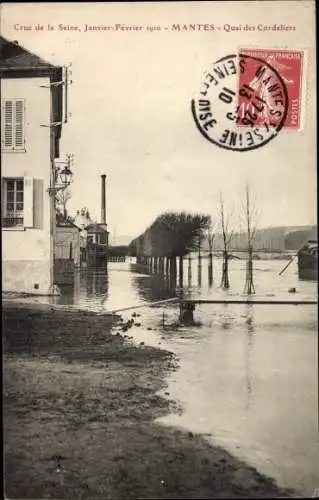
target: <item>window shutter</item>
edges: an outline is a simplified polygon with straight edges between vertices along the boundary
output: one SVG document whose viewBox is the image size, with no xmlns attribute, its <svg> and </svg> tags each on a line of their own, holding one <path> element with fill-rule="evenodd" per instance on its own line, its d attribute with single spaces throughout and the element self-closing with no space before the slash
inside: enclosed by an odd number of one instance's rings
<svg viewBox="0 0 319 500">
<path fill-rule="evenodd" d="M 6 197 L 6 182 L 4 178 L 1 178 L 1 217 L 3 218 L 5 217 L 6 209 L 5 211 Z"/>
<path fill-rule="evenodd" d="M 10 148 L 8 147 L 13 147 L 13 101 L 11 100 L 6 100 L 4 103 L 4 146 Z"/>
<path fill-rule="evenodd" d="M 22 100 L 16 100 L 15 103 L 15 147 L 18 148 L 22 148 L 24 145 L 24 101 Z"/>
<path fill-rule="evenodd" d="M 33 227 L 33 179 L 25 176 L 24 181 L 24 227 Z"/>
<path fill-rule="evenodd" d="M 43 211 L 44 207 L 43 199 L 44 201 L 43 179 L 33 179 L 33 217 L 34 227 L 38 229 L 43 229 L 43 221 L 44 215 Z"/>
</svg>

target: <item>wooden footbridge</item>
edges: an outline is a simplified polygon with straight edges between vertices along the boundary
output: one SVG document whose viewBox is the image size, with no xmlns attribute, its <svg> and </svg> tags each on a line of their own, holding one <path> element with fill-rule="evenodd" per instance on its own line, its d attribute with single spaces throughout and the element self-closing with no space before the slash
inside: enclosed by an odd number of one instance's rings
<svg viewBox="0 0 319 500">
<path fill-rule="evenodd" d="M 181 303 L 186 304 L 190 303 L 191 304 L 233 304 L 270 305 L 274 304 L 275 305 L 316 305 L 318 302 L 315 300 L 279 300 L 257 299 L 240 300 L 232 299 L 195 299 L 190 298 L 186 299 L 179 299 Z"/>
<path fill-rule="evenodd" d="M 292 300 L 280 299 L 271 300 L 267 299 L 250 298 L 244 299 L 215 299 L 185 298 L 176 296 L 167 299 L 130 306 L 114 310 L 106 313 L 115 314 L 126 311 L 163 305 L 169 303 L 179 302 L 179 307 L 180 313 L 179 318 L 182 323 L 189 323 L 193 322 L 193 315 L 196 305 L 207 304 L 221 304 L 228 305 L 226 304 L 239 305 L 284 305 L 286 306 L 291 305 L 296 306 L 315 305 L 319 304 L 317 300 L 297 299 Z M 100 314 L 105 314 L 106 310 L 102 310 Z"/>
<path fill-rule="evenodd" d="M 315 300 L 290 300 L 278 299 L 274 300 L 264 299 L 254 299 L 250 298 L 246 299 L 204 299 L 180 298 L 180 321 L 188 323 L 189 322 L 193 322 L 193 313 L 197 304 L 221 304 L 256 305 L 292 305 L 296 306 L 301 305 L 316 305 L 319 303 Z"/>
</svg>

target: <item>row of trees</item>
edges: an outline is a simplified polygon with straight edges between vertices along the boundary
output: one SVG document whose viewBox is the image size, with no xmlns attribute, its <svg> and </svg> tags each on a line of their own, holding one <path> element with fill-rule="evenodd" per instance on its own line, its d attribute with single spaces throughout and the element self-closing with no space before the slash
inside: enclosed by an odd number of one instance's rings
<svg viewBox="0 0 319 500">
<path fill-rule="evenodd" d="M 194 214 L 183 212 L 165 212 L 158 217 L 144 233 L 130 243 L 130 250 L 133 254 L 138 255 L 161 257 L 182 257 L 197 248 L 204 237 L 204 233 L 211 227 L 211 220 L 210 215 Z"/>
<path fill-rule="evenodd" d="M 129 248 L 131 255 L 159 258 L 161 263 L 165 257 L 167 266 L 169 264 L 171 275 L 176 275 L 177 269 L 177 258 L 179 258 L 179 272 L 180 280 L 182 283 L 183 269 L 183 257 L 195 249 L 200 247 L 206 231 L 211 227 L 211 219 L 209 215 L 198 214 L 194 214 L 183 212 L 165 212 L 159 216 L 144 233 L 130 243 Z"/>
<path fill-rule="evenodd" d="M 167 212 L 160 215 L 156 219 L 146 231 L 130 243 L 129 247 L 130 255 L 158 257 L 166 257 L 173 261 L 173 269 L 177 267 L 174 263 L 179 256 L 180 268 L 181 273 L 183 257 L 192 251 L 198 250 L 200 260 L 202 243 L 205 238 L 208 242 L 209 252 L 209 271 L 212 276 L 212 262 L 214 239 L 218 231 L 222 235 L 223 251 L 221 287 L 227 290 L 230 286 L 229 271 L 230 248 L 234 233 L 233 214 L 226 210 L 225 202 L 222 193 L 219 194 L 217 217 L 213 225 L 210 215 L 194 214 L 183 212 Z M 246 185 L 244 201 L 242 205 L 240 218 L 242 229 L 246 233 L 247 245 L 245 292 L 250 295 L 255 292 L 253 274 L 253 248 L 256 232 L 258 215 L 255 202 L 252 201 L 249 186 Z"/>
</svg>

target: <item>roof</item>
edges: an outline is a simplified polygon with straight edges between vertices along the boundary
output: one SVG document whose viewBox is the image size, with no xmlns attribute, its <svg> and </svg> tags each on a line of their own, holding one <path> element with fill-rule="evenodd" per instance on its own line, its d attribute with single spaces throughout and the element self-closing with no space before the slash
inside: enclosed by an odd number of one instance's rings
<svg viewBox="0 0 319 500">
<path fill-rule="evenodd" d="M 77 225 L 72 222 L 68 220 L 61 220 L 56 222 L 56 227 L 59 228 L 74 228 L 78 230 L 78 231 L 82 231 L 81 230 Z"/>
<path fill-rule="evenodd" d="M 304 241 L 304 246 L 311 247 L 319 246 L 318 245 L 318 241 L 314 239 L 308 239 L 305 243 Z"/>
<path fill-rule="evenodd" d="M 101 233 L 107 232 L 106 226 L 105 224 L 93 223 L 88 225 L 84 228 L 88 231 L 100 232 Z"/>
<path fill-rule="evenodd" d="M 298 253 L 305 253 L 309 252 L 311 253 L 313 252 L 318 251 L 318 241 L 316 240 L 311 240 L 309 239 L 308 241 L 304 243 L 302 247 L 298 250 Z"/>
<path fill-rule="evenodd" d="M 17 41 L 11 42 L 0 35 L 0 51 L 1 55 L 0 60 L 0 70 L 7 70 L 9 69 L 14 70 L 18 70 L 45 69 L 49 71 L 59 68 L 53 65 L 19 45 Z"/>
</svg>

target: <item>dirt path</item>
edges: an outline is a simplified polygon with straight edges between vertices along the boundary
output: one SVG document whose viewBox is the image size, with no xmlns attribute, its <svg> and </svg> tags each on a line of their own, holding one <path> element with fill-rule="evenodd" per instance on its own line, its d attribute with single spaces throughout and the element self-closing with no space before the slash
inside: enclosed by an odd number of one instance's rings
<svg viewBox="0 0 319 500">
<path fill-rule="evenodd" d="M 4 310 L 4 425 L 6 494 L 8 498 L 32 499 L 49 498 L 72 500 L 90 499 L 189 498 L 259 498 L 292 496 L 290 492 L 279 489 L 272 480 L 263 476 L 219 447 L 212 447 L 203 437 L 155 424 L 154 418 L 179 409 L 174 402 L 157 391 L 165 391 L 164 374 L 177 366 L 172 354 L 163 350 L 142 346 L 136 347 L 120 336 L 110 335 L 111 327 L 119 318 L 56 309 L 6 304 Z"/>
</svg>

